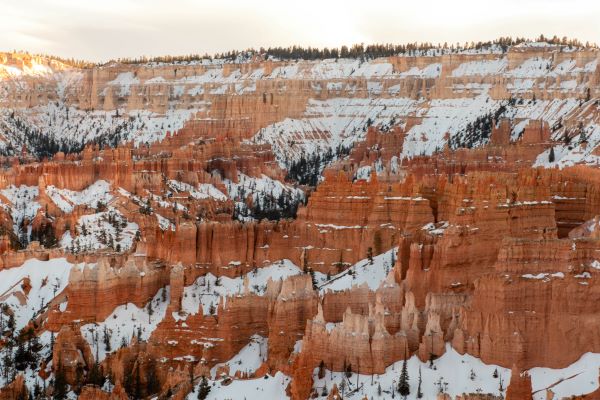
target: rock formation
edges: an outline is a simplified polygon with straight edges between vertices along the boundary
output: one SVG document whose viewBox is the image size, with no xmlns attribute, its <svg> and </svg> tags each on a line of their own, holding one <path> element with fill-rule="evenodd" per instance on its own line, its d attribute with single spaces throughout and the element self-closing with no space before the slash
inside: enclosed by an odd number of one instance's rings
<svg viewBox="0 0 600 400">
<path fill-rule="evenodd" d="M 530 399 L 539 379 L 535 367 L 551 368 L 556 379 L 544 388 L 561 394 L 559 370 L 575 364 L 585 353 L 599 353 L 600 205 L 600 108 L 600 52 L 596 49 L 534 44 L 469 52 L 440 51 L 427 55 L 401 55 L 365 61 L 349 59 L 292 61 L 257 58 L 243 62 L 118 63 L 82 68 L 42 57 L 0 53 L 0 108 L 0 145 L 0 303 L 1 350 L 11 354 L 33 349 L 31 375 L 1 376 L 0 398 L 16 398 L 42 382 L 50 389 L 58 374 L 80 399 L 183 398 L 208 380 L 212 390 L 254 390 L 255 383 L 293 399 L 338 398 L 347 391 L 370 399 L 379 384 L 387 397 L 395 389 L 404 360 L 409 365 L 411 390 L 416 390 L 417 371 L 423 372 L 425 396 L 442 399 Z M 596 399 L 597 390 L 570 376 L 585 392 L 565 392 Z M 457 375 L 449 379 L 448 359 Z"/>
</svg>

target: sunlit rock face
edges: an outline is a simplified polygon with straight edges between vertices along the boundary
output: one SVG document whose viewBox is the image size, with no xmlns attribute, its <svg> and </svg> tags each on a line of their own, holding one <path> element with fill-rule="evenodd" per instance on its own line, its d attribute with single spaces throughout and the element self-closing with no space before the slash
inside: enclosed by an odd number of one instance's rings
<svg viewBox="0 0 600 400">
<path fill-rule="evenodd" d="M 165 398 L 192 399 L 208 384 L 211 398 L 254 397 L 280 399 L 334 398 L 350 393 L 359 398 L 389 398 L 397 389 L 405 361 L 411 398 L 472 399 L 596 398 L 600 363 L 598 274 L 600 270 L 600 161 L 599 50 L 526 42 L 506 49 L 495 46 L 460 52 L 445 49 L 372 59 L 290 60 L 263 59 L 119 64 L 79 68 L 49 58 L 0 53 L 0 286 L 2 350 L 14 363 L 1 358 L 0 398 L 44 391 L 85 399 Z"/>
</svg>

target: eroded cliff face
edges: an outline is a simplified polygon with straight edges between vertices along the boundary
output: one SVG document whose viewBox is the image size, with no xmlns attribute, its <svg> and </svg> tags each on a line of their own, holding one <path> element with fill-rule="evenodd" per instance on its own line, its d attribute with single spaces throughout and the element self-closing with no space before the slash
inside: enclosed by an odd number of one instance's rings
<svg viewBox="0 0 600 400">
<path fill-rule="evenodd" d="M 214 391 L 226 396 L 263 389 L 276 398 L 327 398 L 349 391 L 368 398 L 397 389 L 402 363 L 406 360 L 413 398 L 422 372 L 425 398 L 528 398 L 551 389 L 556 398 L 595 393 L 598 373 L 598 271 L 600 267 L 600 172 L 596 167 L 600 128 L 598 51 L 537 45 L 467 54 L 385 58 L 373 60 L 255 61 L 239 64 L 215 63 L 111 65 L 80 70 L 40 59 L 4 55 L 0 87 L 5 156 L 0 176 L 0 295 L 4 350 L 15 355 L 21 342 L 35 355 L 23 379 L 4 375 L 1 396 L 44 386 L 48 394 L 63 387 L 83 398 L 184 398 L 207 377 Z M 57 141 L 40 145 L 37 132 Z M 51 158 L 35 160 L 51 147 L 56 151 Z M 37 146 L 15 151 L 35 141 Z"/>
</svg>

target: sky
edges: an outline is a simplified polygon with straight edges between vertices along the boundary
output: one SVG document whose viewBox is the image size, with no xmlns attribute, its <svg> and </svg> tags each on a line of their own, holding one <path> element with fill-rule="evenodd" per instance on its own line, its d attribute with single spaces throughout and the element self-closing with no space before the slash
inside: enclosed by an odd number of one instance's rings
<svg viewBox="0 0 600 400">
<path fill-rule="evenodd" d="M 400 43 L 417 42 L 449 43 L 491 40 L 501 36 L 536 38 L 540 35 L 567 37 L 600 44 L 600 0 L 410 0 L 305 0 L 299 1 L 279 0 L 27 0 L 0 0 L 0 51 L 20 50 L 95 61 L 104 61 L 124 57 L 215 53 L 236 49 L 297 45 L 319 47 L 336 47 L 358 43 Z"/>
</svg>

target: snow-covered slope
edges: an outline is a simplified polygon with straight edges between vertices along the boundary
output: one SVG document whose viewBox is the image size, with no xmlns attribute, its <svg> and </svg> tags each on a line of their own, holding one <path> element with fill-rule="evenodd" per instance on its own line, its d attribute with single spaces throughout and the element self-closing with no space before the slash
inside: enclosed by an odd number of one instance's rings
<svg viewBox="0 0 600 400">
<path fill-rule="evenodd" d="M 106 356 L 107 352 L 111 352 L 123 346 L 128 346 L 130 342 L 134 337 L 143 341 L 147 341 L 157 326 L 164 318 L 166 314 L 166 310 L 170 300 L 170 289 L 168 286 L 159 290 L 153 298 L 144 307 L 140 308 L 131 303 L 119 306 L 103 321 L 96 323 L 83 325 L 80 329 L 83 336 L 89 344 L 94 353 L 98 355 L 101 362 Z"/>
<path fill-rule="evenodd" d="M 111 201 L 112 197 L 110 193 L 110 184 L 104 180 L 99 180 L 82 191 L 73 191 L 66 189 L 59 189 L 51 185 L 46 187 L 46 193 L 61 210 L 66 213 L 71 213 L 75 206 L 84 205 L 93 208 L 97 208 L 100 202 L 105 206 Z"/>
<path fill-rule="evenodd" d="M 333 276 L 328 281 L 323 274 L 317 274 L 320 290 L 323 294 L 328 291 L 342 291 L 350 289 L 353 286 L 358 286 L 366 284 L 370 290 L 375 291 L 383 283 L 395 264 L 397 247 L 374 257 L 373 260 L 365 259 L 351 266 L 343 272 Z"/>
<path fill-rule="evenodd" d="M 35 316 L 45 309 L 49 302 L 62 292 L 68 284 L 69 273 L 73 265 L 62 258 L 45 261 L 30 259 L 21 266 L 0 271 L 0 302 L 8 306 L 14 314 L 16 331 L 21 329 Z M 7 315 L 3 315 L 4 323 L 5 327 Z"/>
<path fill-rule="evenodd" d="M 258 335 L 253 335 L 250 339 L 249 343 L 240 350 L 236 355 L 226 362 L 217 364 L 211 369 L 211 375 L 214 380 L 220 377 L 217 376 L 217 372 L 221 367 L 228 366 L 229 368 L 229 376 L 234 376 L 239 371 L 249 376 L 255 372 L 267 359 L 268 353 L 268 339 Z"/>
<path fill-rule="evenodd" d="M 433 362 L 433 367 L 428 362 L 422 363 L 416 356 L 412 356 L 407 362 L 410 391 L 409 400 L 417 400 L 417 394 L 419 371 L 421 371 L 422 382 L 421 389 L 425 399 L 435 399 L 438 393 L 444 392 L 454 396 L 466 393 L 491 393 L 497 395 L 504 394 L 510 380 L 511 370 L 493 365 L 486 365 L 478 359 L 469 355 L 460 355 L 447 344 L 445 354 Z M 318 369 L 315 370 L 313 388 L 322 396 L 324 386 L 329 392 L 335 383 L 339 388 L 343 379 L 345 381 L 346 393 L 354 392 L 353 397 L 360 398 L 365 396 L 370 399 L 386 399 L 391 398 L 391 391 L 397 388 L 403 362 L 399 361 L 387 368 L 385 374 L 372 376 L 354 374 L 348 379 L 344 373 L 327 371 L 323 379 L 318 379 Z M 496 370 L 499 377 L 493 377 Z M 500 391 L 501 381 L 504 392 Z M 396 391 L 395 396 L 399 397 Z"/>
<path fill-rule="evenodd" d="M 39 194 L 39 188 L 36 186 L 30 186 L 22 185 L 18 187 L 11 185 L 4 189 L 0 190 L 0 194 L 9 202 L 4 202 L 0 197 L 0 206 L 4 208 L 11 215 L 13 222 L 13 229 L 15 234 L 24 239 L 26 243 L 31 233 L 31 226 L 23 226 L 23 221 L 31 221 L 41 207 L 39 203 L 35 200 Z"/>
<path fill-rule="evenodd" d="M 248 380 L 235 380 L 231 382 L 215 381 L 208 381 L 212 388 L 205 400 L 229 400 L 234 399 L 259 400 L 271 399 L 272 400 L 286 400 L 290 398 L 286 393 L 286 389 L 291 379 L 281 372 L 277 372 L 274 376 L 267 375 L 266 377 Z M 193 392 L 186 397 L 187 400 L 196 400 L 200 385 L 199 383 Z"/>
<path fill-rule="evenodd" d="M 205 315 L 216 314 L 218 306 L 221 300 L 225 301 L 228 296 L 232 296 L 243 293 L 245 289 L 245 281 L 247 281 L 248 291 L 262 296 L 265 292 L 268 280 L 283 280 L 291 276 L 300 274 L 302 271 L 289 260 L 282 260 L 265 267 L 259 268 L 241 277 L 235 278 L 222 277 L 218 278 L 209 273 L 207 275 L 200 277 L 191 285 L 184 288 L 182 303 L 182 312 L 193 315 L 201 312 Z M 240 262 L 231 262 L 230 267 L 235 268 Z M 179 319 L 185 319 L 185 317 L 178 316 Z"/>
<path fill-rule="evenodd" d="M 237 183 L 225 178 L 224 182 L 228 193 L 229 198 L 235 202 L 235 215 L 239 220 L 246 221 L 254 219 L 260 219 L 271 214 L 277 214 L 283 217 L 289 217 L 294 216 L 285 214 L 291 210 L 293 215 L 299 204 L 305 200 L 305 194 L 301 189 L 285 184 L 278 180 L 270 178 L 265 175 L 258 177 L 252 177 L 239 172 Z M 250 208 L 248 205 L 248 199 L 251 199 Z"/>
<path fill-rule="evenodd" d="M 118 252 L 130 250 L 138 234 L 139 228 L 136 223 L 128 221 L 120 212 L 110 206 L 107 211 L 100 212 L 80 217 L 77 224 L 77 235 L 73 238 L 68 230 L 60 240 L 61 246 L 73 253 L 87 252 L 102 249 L 110 249 Z"/>
</svg>

